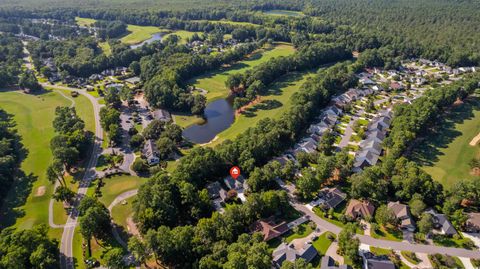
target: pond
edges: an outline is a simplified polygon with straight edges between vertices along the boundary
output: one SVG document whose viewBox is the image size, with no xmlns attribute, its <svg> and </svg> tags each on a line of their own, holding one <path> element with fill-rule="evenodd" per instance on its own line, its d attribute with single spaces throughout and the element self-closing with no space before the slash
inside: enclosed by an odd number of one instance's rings
<svg viewBox="0 0 480 269">
<path fill-rule="evenodd" d="M 141 42 L 142 43 L 135 44 L 130 46 L 131 49 L 135 49 L 140 47 L 144 45 L 145 44 L 149 44 L 155 41 L 161 41 L 164 34 L 165 33 L 158 32 L 160 33 L 154 33 L 151 38 L 148 39 Z"/>
<path fill-rule="evenodd" d="M 230 127 L 234 120 L 234 109 L 231 101 L 227 99 L 221 99 L 210 103 L 206 106 L 204 114 L 205 122 L 201 124 L 196 124 L 191 126 L 187 128 L 183 131 L 183 136 L 192 142 L 200 144 L 206 143 L 212 140 L 217 134 Z"/>
</svg>

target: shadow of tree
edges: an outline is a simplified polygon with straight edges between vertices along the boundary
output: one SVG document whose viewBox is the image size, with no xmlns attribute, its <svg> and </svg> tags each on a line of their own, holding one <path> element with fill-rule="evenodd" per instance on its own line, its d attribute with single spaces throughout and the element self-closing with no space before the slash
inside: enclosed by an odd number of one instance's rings
<svg viewBox="0 0 480 269">
<path fill-rule="evenodd" d="M 38 178 L 32 174 L 26 175 L 21 171 L 20 171 L 15 183 L 12 184 L 11 188 L 6 196 L 0 211 L 0 228 L 8 227 L 15 224 L 16 219 L 25 215 L 24 210 L 19 208 L 25 204 L 28 197 L 32 190 L 33 184 Z"/>
<path fill-rule="evenodd" d="M 480 111 L 480 98 L 476 97 L 470 97 L 464 101 L 464 104 L 457 106 L 449 110 L 442 114 L 440 120 L 434 125 L 437 127 L 433 127 L 426 131 L 421 140 L 416 146 L 411 154 L 411 159 L 423 166 L 432 166 L 438 161 L 440 156 L 444 155 L 440 150 L 447 148 L 449 144 L 455 140 L 458 137 L 462 135 L 462 133 L 456 129 L 456 125 L 464 123 L 464 121 L 474 119 L 474 111 Z"/>
</svg>

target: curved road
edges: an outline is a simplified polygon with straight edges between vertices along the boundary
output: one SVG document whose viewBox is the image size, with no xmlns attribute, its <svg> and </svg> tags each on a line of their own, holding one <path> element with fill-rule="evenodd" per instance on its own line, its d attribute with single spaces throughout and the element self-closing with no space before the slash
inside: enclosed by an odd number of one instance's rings
<svg viewBox="0 0 480 269">
<path fill-rule="evenodd" d="M 470 250 L 458 248 L 436 246 L 432 245 L 414 244 L 406 242 L 401 242 L 386 240 L 372 238 L 371 236 L 363 235 L 357 235 L 361 243 L 381 248 L 403 251 L 407 251 L 430 254 L 446 254 L 452 256 L 475 259 L 480 259 L 480 251 L 476 250 Z M 342 229 L 342 228 L 335 225 L 319 217 L 309 208 L 305 205 L 301 203 L 294 197 L 295 187 L 290 184 L 287 185 L 282 182 L 279 182 L 282 188 L 287 191 L 290 198 L 291 205 L 297 210 L 309 216 L 310 220 L 316 223 L 319 227 L 332 232 L 338 235 Z"/>
<path fill-rule="evenodd" d="M 115 206 L 124 200 L 134 196 L 138 193 L 138 189 L 132 189 L 134 190 L 127 191 L 117 196 L 108 207 L 110 214 L 114 206 Z M 112 219 L 112 231 L 115 238 L 123 247 L 127 248 L 127 243 L 123 241 L 123 240 L 118 233 L 118 232 Z"/>
<path fill-rule="evenodd" d="M 61 86 L 56 85 L 42 84 L 42 86 L 61 90 L 76 91 L 89 99 L 93 106 L 95 123 L 95 136 L 93 148 L 87 165 L 85 168 L 85 172 L 77 192 L 77 196 L 74 203 L 74 207 L 77 206 L 86 193 L 91 181 L 96 177 L 96 171 L 95 169 L 98 158 L 102 151 L 101 146 L 103 138 L 103 130 L 100 123 L 100 118 L 99 114 L 100 110 L 100 106 L 96 98 L 87 93 L 85 90 Z M 69 216 L 65 225 L 61 240 L 60 248 L 61 268 L 66 269 L 74 269 L 73 254 L 73 250 L 72 246 L 74 233 L 77 223 L 78 212 L 74 209 Z"/>
</svg>

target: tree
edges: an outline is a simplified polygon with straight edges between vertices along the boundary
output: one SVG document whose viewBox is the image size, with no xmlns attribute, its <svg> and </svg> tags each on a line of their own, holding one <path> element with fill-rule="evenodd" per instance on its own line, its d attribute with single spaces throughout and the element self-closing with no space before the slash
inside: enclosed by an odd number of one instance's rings
<svg viewBox="0 0 480 269">
<path fill-rule="evenodd" d="M 193 103 L 191 107 L 191 113 L 193 114 L 200 115 L 204 113 L 205 105 L 206 107 L 206 102 L 207 100 L 205 96 L 201 94 L 196 94 L 198 95 L 194 95 L 193 99 Z"/>
<path fill-rule="evenodd" d="M 182 128 L 179 126 L 175 124 L 166 124 L 165 127 L 164 131 L 161 135 L 161 137 L 166 137 L 172 140 L 175 144 L 179 144 L 182 140 Z"/>
<path fill-rule="evenodd" d="M 156 143 L 158 154 L 160 159 L 165 160 L 172 154 L 174 153 L 176 149 L 175 144 L 170 138 L 166 137 L 161 137 Z"/>
<path fill-rule="evenodd" d="M 129 239 L 128 244 L 128 248 L 129 250 L 135 258 L 135 260 L 139 263 L 146 265 L 146 262 L 151 254 L 145 243 L 141 241 L 138 237 L 134 236 L 133 236 Z"/>
<path fill-rule="evenodd" d="M 335 147 L 334 148 L 335 139 L 335 135 L 330 131 L 326 131 L 322 136 L 320 141 L 318 145 L 318 150 L 328 156 L 332 155 L 332 152 Z"/>
<path fill-rule="evenodd" d="M 163 131 L 165 126 L 165 122 L 155 119 L 149 123 L 149 124 L 143 131 L 143 135 L 145 138 L 146 139 L 151 139 L 155 140 L 159 139 Z"/>
<path fill-rule="evenodd" d="M 386 205 L 381 205 L 376 211 L 375 215 L 375 219 L 377 222 L 378 223 L 382 225 L 386 225 L 388 224 L 395 225 L 397 221 L 396 217 L 392 209 L 390 208 Z"/>
<path fill-rule="evenodd" d="M 140 63 L 137 61 L 133 61 L 129 66 L 130 71 L 134 73 L 134 74 L 138 76 L 139 74 L 140 76 L 141 68 Z"/>
<path fill-rule="evenodd" d="M 109 143 L 112 145 L 117 145 L 121 143 L 122 135 L 122 130 L 120 125 L 118 124 L 110 124 L 108 128 L 108 135 Z"/>
<path fill-rule="evenodd" d="M 143 136 L 139 134 L 134 134 L 136 135 L 131 136 L 130 141 L 130 146 L 134 149 L 139 149 L 142 145 L 144 141 L 144 140 Z"/>
<path fill-rule="evenodd" d="M 41 85 L 39 84 L 35 75 L 32 71 L 28 70 L 26 72 L 22 73 L 19 77 L 19 86 L 24 89 L 28 89 L 34 91 L 38 91 L 42 89 Z"/>
<path fill-rule="evenodd" d="M 138 173 L 144 173 L 148 171 L 148 165 L 145 160 L 144 160 L 140 158 L 136 158 L 132 165 L 132 170 Z"/>
<path fill-rule="evenodd" d="M 423 213 L 420 219 L 417 224 L 419 231 L 424 234 L 427 234 L 432 230 L 433 226 L 433 218 L 431 214 L 427 213 Z"/>
<path fill-rule="evenodd" d="M 110 232 L 111 228 L 110 217 L 108 209 L 104 205 L 100 203 L 95 203 L 94 205 L 88 208 L 84 214 L 79 217 L 79 223 L 80 231 L 83 237 L 87 240 L 89 240 L 93 237 L 97 240 L 98 238 L 102 238 Z"/>
<path fill-rule="evenodd" d="M 104 100 L 109 107 L 117 109 L 120 108 L 121 104 L 121 100 L 117 88 L 113 87 L 110 87 L 105 90 Z"/>
<path fill-rule="evenodd" d="M 53 197 L 56 201 L 62 201 L 70 203 L 75 196 L 75 192 L 74 192 L 67 187 L 65 186 L 60 186 L 56 188 Z"/>
<path fill-rule="evenodd" d="M 55 117 L 53 122 L 53 126 L 56 132 L 63 134 L 70 134 L 78 130 L 83 131 L 85 127 L 84 121 L 78 116 L 74 107 L 57 107 L 55 110 Z"/>
<path fill-rule="evenodd" d="M 351 260 L 355 263 L 359 261 L 358 248 L 359 250 L 360 243 L 359 239 L 355 237 L 355 232 L 357 228 L 356 224 L 348 223 L 344 228 L 339 234 L 338 239 L 338 246 L 339 246 L 338 250 L 339 254 L 343 255 Z"/>
<path fill-rule="evenodd" d="M 55 183 L 53 182 L 57 181 L 62 185 L 66 185 L 66 183 L 63 174 L 64 174 L 63 163 L 59 162 L 61 161 L 54 160 L 54 162 L 50 165 L 48 167 L 46 173 L 47 178 L 51 183 Z"/>
<path fill-rule="evenodd" d="M 313 269 L 313 268 L 312 264 L 306 262 L 304 259 L 300 258 L 298 259 L 296 259 L 293 263 L 289 261 L 284 261 L 282 264 L 281 269 Z"/>
<path fill-rule="evenodd" d="M 100 121 L 103 129 L 104 128 L 108 133 L 109 127 L 113 124 L 119 124 L 120 120 L 120 112 L 115 109 L 106 107 L 102 107 L 100 111 Z"/>
<path fill-rule="evenodd" d="M 421 195 L 414 195 L 410 201 L 409 203 L 409 207 L 412 214 L 414 216 L 417 218 L 419 218 L 424 211 L 425 211 L 426 207 L 425 203 L 423 202 L 421 197 L 419 196 Z"/>
<path fill-rule="evenodd" d="M 122 248 L 112 248 L 105 253 L 104 258 L 107 268 L 116 269 L 121 269 L 130 268 L 125 263 L 123 258 L 124 254 L 124 252 Z"/>
<path fill-rule="evenodd" d="M 312 199 L 315 193 L 319 190 L 320 186 L 318 181 L 313 171 L 309 168 L 304 168 L 301 172 L 302 176 L 297 179 L 296 181 L 296 185 L 297 191 L 300 197 L 305 200 Z"/>
</svg>

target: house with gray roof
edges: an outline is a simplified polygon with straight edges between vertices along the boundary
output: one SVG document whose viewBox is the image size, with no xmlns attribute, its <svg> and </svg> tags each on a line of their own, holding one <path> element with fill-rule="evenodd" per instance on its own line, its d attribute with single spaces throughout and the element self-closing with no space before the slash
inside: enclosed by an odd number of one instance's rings
<svg viewBox="0 0 480 269">
<path fill-rule="evenodd" d="M 336 266 L 335 263 L 335 261 L 329 256 L 327 255 L 322 257 L 321 262 L 320 269 L 346 269 L 350 268 L 347 264 Z"/>
<path fill-rule="evenodd" d="M 354 169 L 352 169 L 356 172 L 363 170 L 366 167 L 375 165 L 378 161 L 380 156 L 368 150 L 362 150 L 355 156 Z"/>
<path fill-rule="evenodd" d="M 299 249 L 295 249 L 294 245 L 290 244 L 282 243 L 274 250 L 272 254 L 273 258 L 272 261 L 275 268 L 280 268 L 285 261 L 295 262 L 295 260 L 300 259 L 304 259 L 307 263 L 313 260 L 318 254 L 317 250 L 310 243 L 306 243 L 304 246 Z"/>
<path fill-rule="evenodd" d="M 379 142 L 370 137 L 368 137 L 368 138 L 360 143 L 360 147 L 362 148 L 362 151 L 368 151 L 377 155 L 381 155 L 382 151 L 382 146 L 381 142 Z"/>
<path fill-rule="evenodd" d="M 314 206 L 322 206 L 326 208 L 326 209 L 335 208 L 345 200 L 347 196 L 346 193 L 342 192 L 340 189 L 336 188 L 323 188 L 319 193 L 318 195 L 318 199 L 312 202 L 311 205 Z"/>
<path fill-rule="evenodd" d="M 148 165 L 155 165 L 159 163 L 160 161 L 159 157 L 158 156 L 158 152 L 155 143 L 154 144 L 153 140 L 150 139 L 145 142 L 145 143 L 143 151 L 143 155 L 146 157 Z"/>
<path fill-rule="evenodd" d="M 392 210 L 396 217 L 396 219 L 400 221 L 399 227 L 402 229 L 407 230 L 413 232 L 415 231 L 415 224 L 413 219 L 410 214 L 408 206 L 397 201 L 398 202 L 389 202 L 387 206 Z"/>
<path fill-rule="evenodd" d="M 436 231 L 441 234 L 451 236 L 452 236 L 458 233 L 457 232 L 453 225 L 451 223 L 444 214 L 441 214 L 432 209 L 429 210 L 425 212 L 428 213 L 432 215 L 433 219 L 433 226 Z"/>
</svg>

